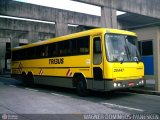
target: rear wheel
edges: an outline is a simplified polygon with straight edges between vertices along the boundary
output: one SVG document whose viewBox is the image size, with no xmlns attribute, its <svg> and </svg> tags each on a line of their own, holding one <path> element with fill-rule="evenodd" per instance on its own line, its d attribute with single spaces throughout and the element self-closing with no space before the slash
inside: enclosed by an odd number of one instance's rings
<svg viewBox="0 0 160 120">
<path fill-rule="evenodd" d="M 23 71 L 22 76 L 22 81 L 25 86 L 27 85 L 27 76 Z"/>
<path fill-rule="evenodd" d="M 87 88 L 87 84 L 84 78 L 85 77 L 80 76 L 78 77 L 76 77 L 76 87 L 78 95 L 83 96 L 84 97 L 89 95 L 89 90 Z"/>
<path fill-rule="evenodd" d="M 32 74 L 32 73 L 29 72 L 27 75 L 24 73 L 22 73 L 22 81 L 25 86 L 34 87 L 34 78 Z"/>
<path fill-rule="evenodd" d="M 34 77 L 30 71 L 27 76 L 27 82 L 29 87 L 34 87 Z"/>
</svg>

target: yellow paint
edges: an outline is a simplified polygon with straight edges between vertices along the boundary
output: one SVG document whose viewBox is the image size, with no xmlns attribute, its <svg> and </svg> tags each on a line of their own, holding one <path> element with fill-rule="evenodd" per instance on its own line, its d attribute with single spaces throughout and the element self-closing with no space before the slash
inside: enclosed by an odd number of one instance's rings
<svg viewBox="0 0 160 120">
<path fill-rule="evenodd" d="M 137 63 L 135 62 L 131 62 L 125 63 L 127 62 L 121 63 L 111 63 L 107 61 L 104 45 L 104 35 L 107 33 L 125 34 L 127 35 L 136 36 L 136 34 L 132 32 L 121 30 L 114 29 L 98 28 L 100 29 L 95 29 L 77 33 L 60 37 L 55 38 L 44 41 L 38 42 L 31 44 L 14 48 L 13 51 L 15 51 L 19 49 L 23 49 L 27 48 L 44 44 L 47 44 L 59 41 L 61 41 L 74 38 L 79 37 L 90 35 L 91 36 L 90 54 L 88 55 L 66 56 L 68 57 L 57 57 L 59 60 L 59 58 L 63 58 L 65 63 L 61 64 L 49 64 L 49 59 L 51 59 L 52 58 L 47 58 L 30 60 L 14 61 L 12 63 L 12 74 L 21 74 L 19 71 L 19 64 L 21 63 L 23 67 L 22 69 L 27 75 L 28 71 L 30 71 L 35 75 L 40 75 L 40 70 L 43 70 L 42 75 L 49 76 L 54 76 L 69 77 L 69 76 L 66 75 L 69 68 L 70 69 L 72 73 L 71 78 L 76 73 L 81 73 L 87 78 L 93 78 L 93 70 L 92 72 L 93 67 L 100 67 L 103 71 L 103 77 L 104 79 L 108 79 L 125 80 L 142 78 L 144 75 L 144 66 L 142 62 Z M 99 65 L 93 65 L 93 61 L 92 59 L 93 55 L 91 53 L 93 53 L 92 46 L 92 42 L 93 44 L 92 38 L 95 36 L 101 36 L 102 40 L 102 48 L 103 54 L 102 63 Z M 119 69 L 121 70 L 117 72 L 114 72 L 114 69 Z"/>
</svg>

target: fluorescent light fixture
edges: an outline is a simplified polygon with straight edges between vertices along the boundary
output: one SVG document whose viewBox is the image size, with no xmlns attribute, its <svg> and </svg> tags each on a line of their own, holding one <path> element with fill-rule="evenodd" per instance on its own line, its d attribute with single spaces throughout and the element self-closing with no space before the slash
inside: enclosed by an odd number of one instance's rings
<svg viewBox="0 0 160 120">
<path fill-rule="evenodd" d="M 122 15 L 127 13 L 122 11 L 118 11 L 116 12 L 117 16 Z"/>
<path fill-rule="evenodd" d="M 78 27 L 78 25 L 72 24 L 68 24 L 68 26 L 73 27 Z"/>
<path fill-rule="evenodd" d="M 25 18 L 14 17 L 10 16 L 0 15 L 0 18 L 6 18 L 20 20 L 29 21 L 33 22 L 46 23 L 51 24 L 55 24 L 55 22 L 46 21 L 40 20 L 31 19 Z"/>
</svg>

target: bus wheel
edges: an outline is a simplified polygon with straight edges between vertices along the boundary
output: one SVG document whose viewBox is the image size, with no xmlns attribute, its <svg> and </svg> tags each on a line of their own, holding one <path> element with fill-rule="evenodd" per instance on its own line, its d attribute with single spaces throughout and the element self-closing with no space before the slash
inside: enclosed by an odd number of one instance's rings
<svg viewBox="0 0 160 120">
<path fill-rule="evenodd" d="M 88 96 L 89 92 L 88 88 L 87 90 L 87 85 L 83 77 L 79 76 L 81 77 L 77 77 L 76 80 L 76 87 L 78 95 L 83 96 L 83 97 Z"/>
<path fill-rule="evenodd" d="M 30 71 L 27 75 L 27 82 L 29 87 L 34 87 L 34 77 Z"/>
<path fill-rule="evenodd" d="M 25 86 L 28 84 L 27 81 L 27 76 L 23 71 L 22 76 L 22 81 Z"/>
</svg>

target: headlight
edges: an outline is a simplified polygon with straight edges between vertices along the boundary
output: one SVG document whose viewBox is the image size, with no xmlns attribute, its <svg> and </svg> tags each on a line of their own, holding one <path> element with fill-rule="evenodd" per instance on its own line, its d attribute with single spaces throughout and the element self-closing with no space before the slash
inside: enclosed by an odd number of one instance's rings
<svg viewBox="0 0 160 120">
<path fill-rule="evenodd" d="M 144 84 L 144 80 L 140 81 L 143 83 L 141 84 Z"/>
<path fill-rule="evenodd" d="M 113 87 L 117 87 L 117 83 L 112 84 L 115 86 Z"/>
</svg>

